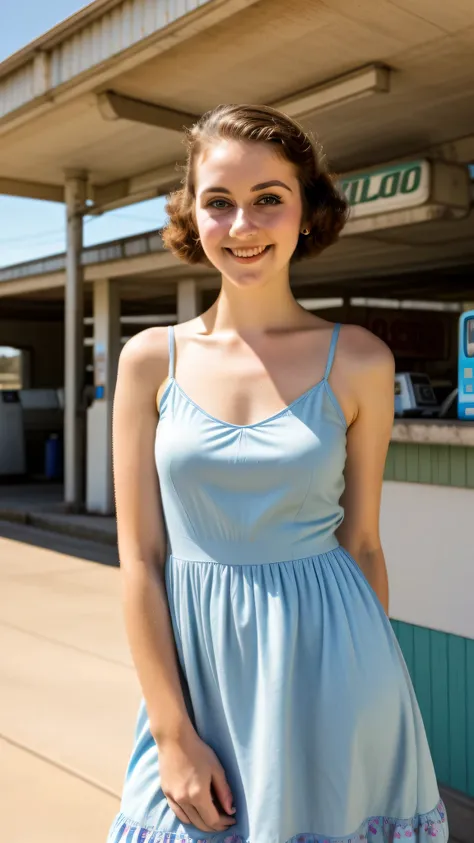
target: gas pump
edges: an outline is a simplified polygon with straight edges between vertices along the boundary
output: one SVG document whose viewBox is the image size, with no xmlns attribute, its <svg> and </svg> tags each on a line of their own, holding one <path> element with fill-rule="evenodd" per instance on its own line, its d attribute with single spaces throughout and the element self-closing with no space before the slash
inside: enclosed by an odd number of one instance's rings
<svg viewBox="0 0 474 843">
<path fill-rule="evenodd" d="M 460 420 L 474 421 L 474 310 L 463 313 L 460 318 L 459 329 L 458 374 L 458 399 L 457 403 L 458 413 L 457 413 Z"/>
</svg>

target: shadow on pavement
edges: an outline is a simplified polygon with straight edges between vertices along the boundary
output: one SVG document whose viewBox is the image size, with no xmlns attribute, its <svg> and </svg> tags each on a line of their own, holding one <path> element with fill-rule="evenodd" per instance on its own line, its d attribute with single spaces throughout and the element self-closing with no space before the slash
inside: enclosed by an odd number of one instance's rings
<svg viewBox="0 0 474 843">
<path fill-rule="evenodd" d="M 16 524 L 0 520 L 0 537 L 31 545 L 100 564 L 118 567 L 118 550 L 113 546 L 85 539 L 80 539 L 63 534 L 50 532 L 42 529 L 22 524 Z"/>
</svg>

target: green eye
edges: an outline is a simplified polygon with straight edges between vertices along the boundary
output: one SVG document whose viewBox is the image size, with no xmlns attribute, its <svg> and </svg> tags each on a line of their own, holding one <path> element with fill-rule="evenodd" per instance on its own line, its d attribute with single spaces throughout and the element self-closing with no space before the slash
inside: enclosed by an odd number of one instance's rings
<svg viewBox="0 0 474 843">
<path fill-rule="evenodd" d="M 207 206 L 208 207 L 212 207 L 218 209 L 216 210 L 221 210 L 226 208 L 228 207 L 230 203 L 223 199 L 217 199 L 210 201 Z"/>
<path fill-rule="evenodd" d="M 270 205 L 276 205 L 281 204 L 281 201 L 279 197 L 274 195 L 266 195 L 262 197 L 258 200 L 257 204 Z"/>
</svg>

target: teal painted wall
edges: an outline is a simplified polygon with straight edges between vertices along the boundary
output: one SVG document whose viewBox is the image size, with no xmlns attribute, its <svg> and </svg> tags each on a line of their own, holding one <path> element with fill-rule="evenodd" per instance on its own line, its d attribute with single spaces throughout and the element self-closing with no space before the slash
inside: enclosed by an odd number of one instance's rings
<svg viewBox="0 0 474 843">
<path fill-rule="evenodd" d="M 474 640 L 467 639 L 394 620 L 392 624 L 406 661 L 416 692 L 432 753 L 438 779 L 441 783 L 474 797 Z"/>
<path fill-rule="evenodd" d="M 385 479 L 390 480 L 452 486 L 464 488 L 474 488 L 474 448 L 470 447 L 416 444 L 392 442 L 388 452 L 385 469 Z"/>
</svg>

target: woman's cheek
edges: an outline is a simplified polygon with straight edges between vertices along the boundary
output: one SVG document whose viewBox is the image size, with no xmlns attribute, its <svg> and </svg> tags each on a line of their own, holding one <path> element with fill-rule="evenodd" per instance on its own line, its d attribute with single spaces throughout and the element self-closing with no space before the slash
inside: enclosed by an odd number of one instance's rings
<svg viewBox="0 0 474 843">
<path fill-rule="evenodd" d="M 222 259 L 222 244 L 226 237 L 226 232 L 222 233 L 214 228 L 211 230 L 208 229 L 204 232 L 203 230 L 201 237 L 201 243 L 203 248 L 209 259 L 216 264 Z"/>
<path fill-rule="evenodd" d="M 203 216 L 197 220 L 198 224 L 198 228 L 201 239 L 202 242 L 207 241 L 210 246 L 218 241 L 221 237 L 225 235 L 226 229 L 225 221 L 208 216 Z"/>
<path fill-rule="evenodd" d="M 222 225 L 214 219 L 208 217 L 204 219 L 197 218 L 199 236 L 203 250 L 208 260 L 215 265 L 219 257 L 220 244 L 226 232 L 222 233 Z"/>
</svg>

